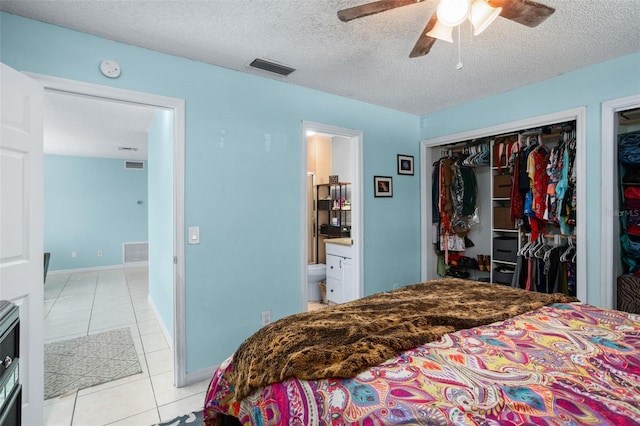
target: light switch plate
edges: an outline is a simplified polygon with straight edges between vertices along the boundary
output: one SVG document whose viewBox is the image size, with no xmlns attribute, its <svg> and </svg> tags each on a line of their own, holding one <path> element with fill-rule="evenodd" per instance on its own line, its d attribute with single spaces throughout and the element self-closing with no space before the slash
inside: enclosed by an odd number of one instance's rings
<svg viewBox="0 0 640 426">
<path fill-rule="evenodd" d="M 189 227 L 188 230 L 188 244 L 198 244 L 200 243 L 199 232 L 199 227 Z"/>
</svg>

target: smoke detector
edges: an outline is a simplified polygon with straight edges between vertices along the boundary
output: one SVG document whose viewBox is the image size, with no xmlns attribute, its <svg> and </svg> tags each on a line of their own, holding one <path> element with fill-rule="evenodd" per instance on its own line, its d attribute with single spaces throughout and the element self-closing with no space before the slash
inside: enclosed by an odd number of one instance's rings
<svg viewBox="0 0 640 426">
<path fill-rule="evenodd" d="M 112 60 L 103 60 L 100 64 L 100 70 L 105 77 L 112 78 L 116 78 L 120 76 L 121 72 L 121 67 L 116 61 Z"/>
</svg>

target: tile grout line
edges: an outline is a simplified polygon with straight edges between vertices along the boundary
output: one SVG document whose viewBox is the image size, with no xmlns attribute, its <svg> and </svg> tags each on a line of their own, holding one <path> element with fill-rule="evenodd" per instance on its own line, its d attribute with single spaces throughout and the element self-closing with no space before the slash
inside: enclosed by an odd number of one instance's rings
<svg viewBox="0 0 640 426">
<path fill-rule="evenodd" d="M 139 338 L 142 348 L 144 360 L 147 370 L 149 383 L 153 397 L 156 411 L 159 420 L 162 421 L 159 409 L 158 401 L 151 377 L 151 373 L 148 362 L 147 358 L 147 354 L 140 330 L 137 312 L 133 302 L 133 298 L 131 292 L 131 288 L 129 284 L 129 280 L 125 269 L 124 273 L 124 277 L 128 292 L 130 301 L 133 311 Z M 148 292 L 148 281 L 149 279 L 147 274 L 147 294 Z"/>
<path fill-rule="evenodd" d="M 91 321 L 93 317 L 93 311 L 95 304 L 96 300 L 96 296 L 99 278 L 100 277 L 100 273 L 99 271 L 96 275 L 95 284 L 93 292 L 93 298 L 91 306 L 91 312 L 89 316 L 89 319 L 87 323 L 87 329 L 86 333 L 88 337 L 89 333 L 91 326 Z"/>
<path fill-rule="evenodd" d="M 73 407 L 71 414 L 70 425 L 71 426 L 73 425 L 73 421 L 77 404 L 78 397 L 79 391 L 76 390 L 74 398 Z"/>
<path fill-rule="evenodd" d="M 53 309 L 58 300 L 60 295 L 69 282 L 72 274 L 69 274 L 63 285 L 53 299 L 49 299 L 54 301 L 53 302 L 47 313 L 43 318 L 43 321 L 47 318 Z"/>
</svg>

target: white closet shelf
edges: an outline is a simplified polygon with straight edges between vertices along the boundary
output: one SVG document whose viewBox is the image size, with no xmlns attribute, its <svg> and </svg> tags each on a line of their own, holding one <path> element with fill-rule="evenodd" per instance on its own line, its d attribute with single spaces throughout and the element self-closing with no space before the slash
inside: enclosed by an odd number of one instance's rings
<svg viewBox="0 0 640 426">
<path fill-rule="evenodd" d="M 508 261 L 498 260 L 492 259 L 492 262 L 495 263 L 503 264 L 507 265 L 511 265 L 516 266 L 517 264 L 517 262 L 512 262 Z"/>
</svg>

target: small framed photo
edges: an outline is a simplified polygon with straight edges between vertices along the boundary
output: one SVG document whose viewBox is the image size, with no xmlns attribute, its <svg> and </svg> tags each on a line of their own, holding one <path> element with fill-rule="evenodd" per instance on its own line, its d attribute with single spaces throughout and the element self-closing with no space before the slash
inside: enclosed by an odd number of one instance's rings
<svg viewBox="0 0 640 426">
<path fill-rule="evenodd" d="M 388 176 L 374 176 L 374 197 L 393 197 L 392 181 L 392 177 Z"/>
<path fill-rule="evenodd" d="M 398 154 L 397 157 L 397 173 L 400 175 L 414 175 L 414 158 L 413 156 Z"/>
</svg>

